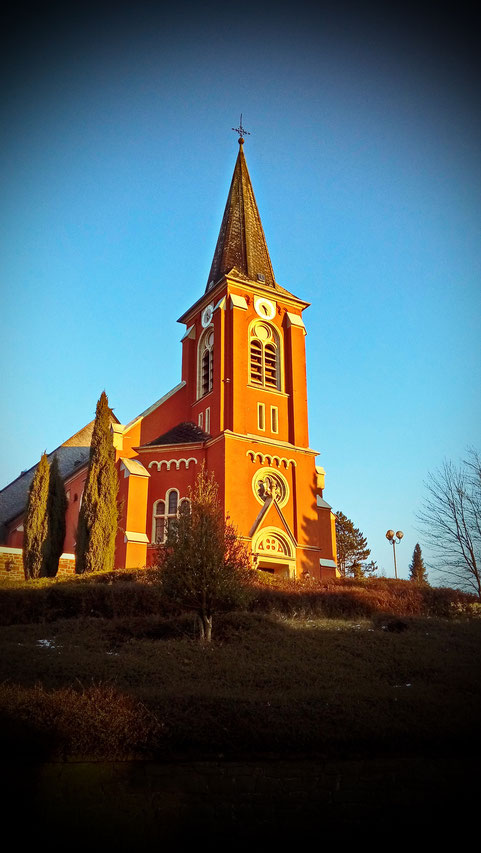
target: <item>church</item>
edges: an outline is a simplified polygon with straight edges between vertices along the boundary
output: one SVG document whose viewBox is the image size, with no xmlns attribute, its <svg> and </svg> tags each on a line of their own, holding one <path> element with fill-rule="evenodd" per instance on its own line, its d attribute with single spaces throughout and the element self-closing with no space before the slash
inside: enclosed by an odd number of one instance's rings
<svg viewBox="0 0 481 853">
<path fill-rule="evenodd" d="M 309 447 L 308 426 L 304 310 L 310 305 L 276 282 L 243 150 L 244 141 L 241 134 L 233 176 L 205 291 L 177 320 L 183 326 L 181 382 L 125 426 L 112 415 L 112 435 L 117 459 L 121 516 L 117 537 L 115 567 L 130 568 L 153 564 L 158 548 L 165 540 L 169 520 L 175 518 L 203 464 L 214 473 L 225 512 L 249 548 L 255 568 L 284 577 L 328 579 L 337 576 L 334 514 L 324 498 L 324 469 L 316 465 L 317 452 Z M 48 456 L 57 455 L 68 498 L 67 527 L 62 566 L 73 571 L 76 527 L 87 470 L 92 422 Z M 21 551 L 23 530 L 22 519 L 35 466 L 0 492 L 0 561 L 9 558 L 12 567 Z"/>
</svg>

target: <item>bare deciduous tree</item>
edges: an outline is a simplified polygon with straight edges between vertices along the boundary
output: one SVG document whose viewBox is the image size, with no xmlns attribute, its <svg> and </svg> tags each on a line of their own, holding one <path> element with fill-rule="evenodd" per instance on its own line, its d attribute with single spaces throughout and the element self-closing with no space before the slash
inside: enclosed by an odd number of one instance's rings
<svg viewBox="0 0 481 853">
<path fill-rule="evenodd" d="M 418 519 L 423 529 L 424 541 L 429 547 L 433 557 L 432 564 L 436 571 L 445 576 L 450 582 L 462 587 L 474 590 L 481 601 L 481 458 L 479 452 L 470 448 L 466 459 L 458 467 L 450 461 L 445 461 L 441 468 L 429 474 L 426 486 L 428 494 L 418 515 Z"/>
<path fill-rule="evenodd" d="M 177 520 L 169 523 L 166 545 L 159 547 L 158 564 L 161 569 L 161 583 L 167 596 L 197 614 L 201 639 L 210 642 L 212 630 L 212 618 L 215 613 L 238 605 L 246 598 L 253 575 L 247 550 L 233 527 L 224 516 L 223 510 L 218 498 L 218 486 L 211 474 L 202 466 L 190 494 L 190 510 L 186 503 Z"/>
</svg>

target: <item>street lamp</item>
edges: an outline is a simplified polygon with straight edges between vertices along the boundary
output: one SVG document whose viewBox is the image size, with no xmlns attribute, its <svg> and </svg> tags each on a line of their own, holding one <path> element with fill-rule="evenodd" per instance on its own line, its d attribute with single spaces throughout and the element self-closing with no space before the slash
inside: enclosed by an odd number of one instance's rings
<svg viewBox="0 0 481 853">
<path fill-rule="evenodd" d="M 386 532 L 386 537 L 391 543 L 393 547 L 394 568 L 395 572 L 395 578 L 398 579 L 397 571 L 396 558 L 395 545 L 400 542 L 404 535 L 401 530 L 396 531 L 396 533 L 391 529 Z"/>
</svg>

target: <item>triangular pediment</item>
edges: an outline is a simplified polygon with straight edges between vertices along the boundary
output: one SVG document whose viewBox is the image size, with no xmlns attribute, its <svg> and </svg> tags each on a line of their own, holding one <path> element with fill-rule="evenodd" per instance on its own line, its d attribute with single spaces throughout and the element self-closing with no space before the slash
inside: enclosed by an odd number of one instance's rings
<svg viewBox="0 0 481 853">
<path fill-rule="evenodd" d="M 271 494 L 266 499 L 249 532 L 251 538 L 265 527 L 269 527 L 273 525 L 283 530 L 288 536 L 294 546 L 297 546 L 297 542 L 291 529 L 278 503 Z"/>
</svg>

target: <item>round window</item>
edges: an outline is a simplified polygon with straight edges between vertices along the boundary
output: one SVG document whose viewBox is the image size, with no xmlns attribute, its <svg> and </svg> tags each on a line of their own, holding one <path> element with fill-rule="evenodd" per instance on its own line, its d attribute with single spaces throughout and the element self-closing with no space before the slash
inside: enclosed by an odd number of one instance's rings
<svg viewBox="0 0 481 853">
<path fill-rule="evenodd" d="M 268 497 L 272 496 L 277 503 L 281 507 L 285 505 L 289 498 L 289 485 L 283 475 L 278 471 L 272 468 L 261 468 L 254 474 L 252 482 L 252 487 L 256 498 L 260 504 L 263 504 Z"/>
</svg>

